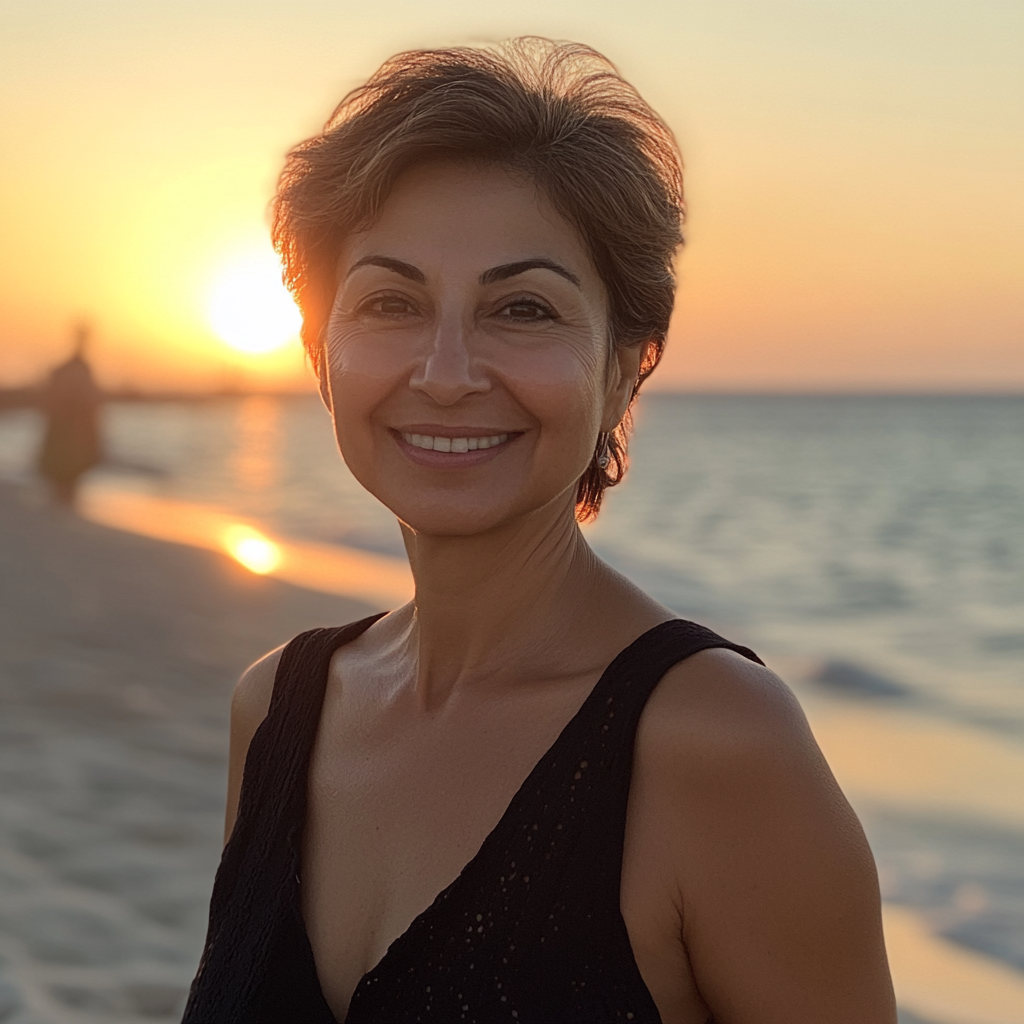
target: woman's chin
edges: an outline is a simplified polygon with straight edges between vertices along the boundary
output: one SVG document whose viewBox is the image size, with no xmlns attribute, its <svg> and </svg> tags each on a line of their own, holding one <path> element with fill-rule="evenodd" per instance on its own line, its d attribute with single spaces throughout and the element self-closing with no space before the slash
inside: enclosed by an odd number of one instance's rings
<svg viewBox="0 0 1024 1024">
<path fill-rule="evenodd" d="M 403 512 L 392 508 L 402 526 L 417 537 L 426 538 L 467 538 L 485 534 L 500 528 L 515 517 L 504 510 L 459 508 L 450 506 L 445 507 L 408 509 Z"/>
<path fill-rule="evenodd" d="M 447 500 L 442 499 L 434 502 L 385 502 L 404 527 L 418 537 L 455 538 L 470 538 L 517 526 L 543 509 L 552 509 L 552 500 L 523 501 L 522 496 L 503 502 L 490 501 L 477 503 L 454 500 L 449 495 Z M 571 504 L 568 509 L 571 516 Z"/>
</svg>

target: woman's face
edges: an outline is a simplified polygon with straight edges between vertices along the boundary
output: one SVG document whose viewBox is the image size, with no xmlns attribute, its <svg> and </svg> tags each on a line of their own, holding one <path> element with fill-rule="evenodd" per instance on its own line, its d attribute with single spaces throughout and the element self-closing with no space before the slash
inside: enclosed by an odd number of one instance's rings
<svg viewBox="0 0 1024 1024">
<path fill-rule="evenodd" d="M 327 332 L 322 389 L 331 409 L 341 452 L 356 478 L 415 532 L 431 535 L 466 535 L 491 529 L 557 502 L 572 511 L 577 481 L 591 460 L 599 430 L 612 430 L 624 412 L 641 352 L 634 348 L 609 357 L 606 291 L 577 235 L 530 182 L 515 179 L 502 169 L 435 163 L 410 169 L 400 180 L 373 226 L 348 238 L 339 263 L 339 285 Z"/>
</svg>

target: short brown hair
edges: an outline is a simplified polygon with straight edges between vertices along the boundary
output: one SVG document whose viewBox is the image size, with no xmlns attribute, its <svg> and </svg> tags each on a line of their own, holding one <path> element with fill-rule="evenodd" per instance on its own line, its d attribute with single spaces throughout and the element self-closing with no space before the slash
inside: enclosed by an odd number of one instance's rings
<svg viewBox="0 0 1024 1024">
<path fill-rule="evenodd" d="M 387 60 L 368 82 L 344 97 L 321 132 L 290 150 L 273 204 L 273 241 L 284 263 L 285 279 L 303 313 L 302 338 L 318 373 L 322 342 L 337 287 L 337 262 L 346 235 L 371 223 L 403 171 L 413 164 L 437 158 L 498 164 L 525 174 L 541 188 L 557 211 L 578 231 L 608 292 L 611 343 L 628 346 L 650 342 L 633 395 L 660 360 L 674 303 L 674 253 L 681 244 L 684 213 L 681 160 L 671 130 L 603 56 L 587 46 L 528 37 L 491 47 L 408 51 Z M 604 489 L 619 482 L 625 471 L 630 415 L 602 439 L 577 488 L 577 517 L 584 521 L 597 513 Z"/>
</svg>

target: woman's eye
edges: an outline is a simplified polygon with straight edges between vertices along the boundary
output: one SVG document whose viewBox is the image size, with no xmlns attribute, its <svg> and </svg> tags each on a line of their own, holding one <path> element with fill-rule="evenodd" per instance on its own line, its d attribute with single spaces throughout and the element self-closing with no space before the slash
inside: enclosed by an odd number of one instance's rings
<svg viewBox="0 0 1024 1024">
<path fill-rule="evenodd" d="M 371 298 L 362 304 L 359 311 L 370 314 L 390 318 L 404 317 L 417 312 L 410 301 L 400 296 L 385 295 Z"/>
<path fill-rule="evenodd" d="M 555 314 L 552 309 L 533 299 L 518 299 L 504 305 L 499 311 L 499 315 L 507 319 L 520 322 L 539 322 L 554 319 Z"/>
</svg>

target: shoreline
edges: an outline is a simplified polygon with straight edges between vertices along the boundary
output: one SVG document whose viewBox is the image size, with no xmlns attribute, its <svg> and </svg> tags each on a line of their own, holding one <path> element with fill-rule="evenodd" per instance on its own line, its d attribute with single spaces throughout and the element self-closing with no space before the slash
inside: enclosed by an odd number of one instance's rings
<svg viewBox="0 0 1024 1024">
<path fill-rule="evenodd" d="M 0 752 L 0 1020 L 14 1024 L 129 1024 L 174 1020 L 201 948 L 208 895 L 220 849 L 228 697 L 236 676 L 250 661 L 302 629 L 357 619 L 401 596 L 397 561 L 356 551 L 362 562 L 329 545 L 295 546 L 291 578 L 305 586 L 250 571 L 223 553 L 222 520 L 178 515 L 161 541 L 129 530 L 131 507 L 122 504 L 117 530 L 39 504 L 28 490 L 0 484 L 2 555 L 0 692 L 4 705 Z M 868 701 L 840 700 L 820 693 L 796 679 L 794 686 L 837 777 L 871 828 L 872 815 L 922 813 L 958 820 L 970 816 L 1024 833 L 1024 753 L 984 732 Z M 890 900 L 884 912 L 900 1006 L 925 1024 L 1014 1024 L 1024 1018 L 1024 973 L 942 936 L 922 909 Z M 189 544 L 167 543 L 170 529 L 202 533 Z M 301 578 L 302 559 L 318 564 L 317 572 Z M 972 765 L 969 779 L 957 765 Z"/>
<path fill-rule="evenodd" d="M 269 535 L 251 521 L 216 508 L 182 500 L 130 492 L 102 491 L 85 493 L 80 514 L 94 523 L 158 540 L 205 549 L 229 556 L 256 574 L 269 576 L 308 590 L 360 600 L 376 606 L 394 608 L 407 603 L 413 596 L 412 576 L 406 561 L 340 545 L 311 542 Z"/>
</svg>

